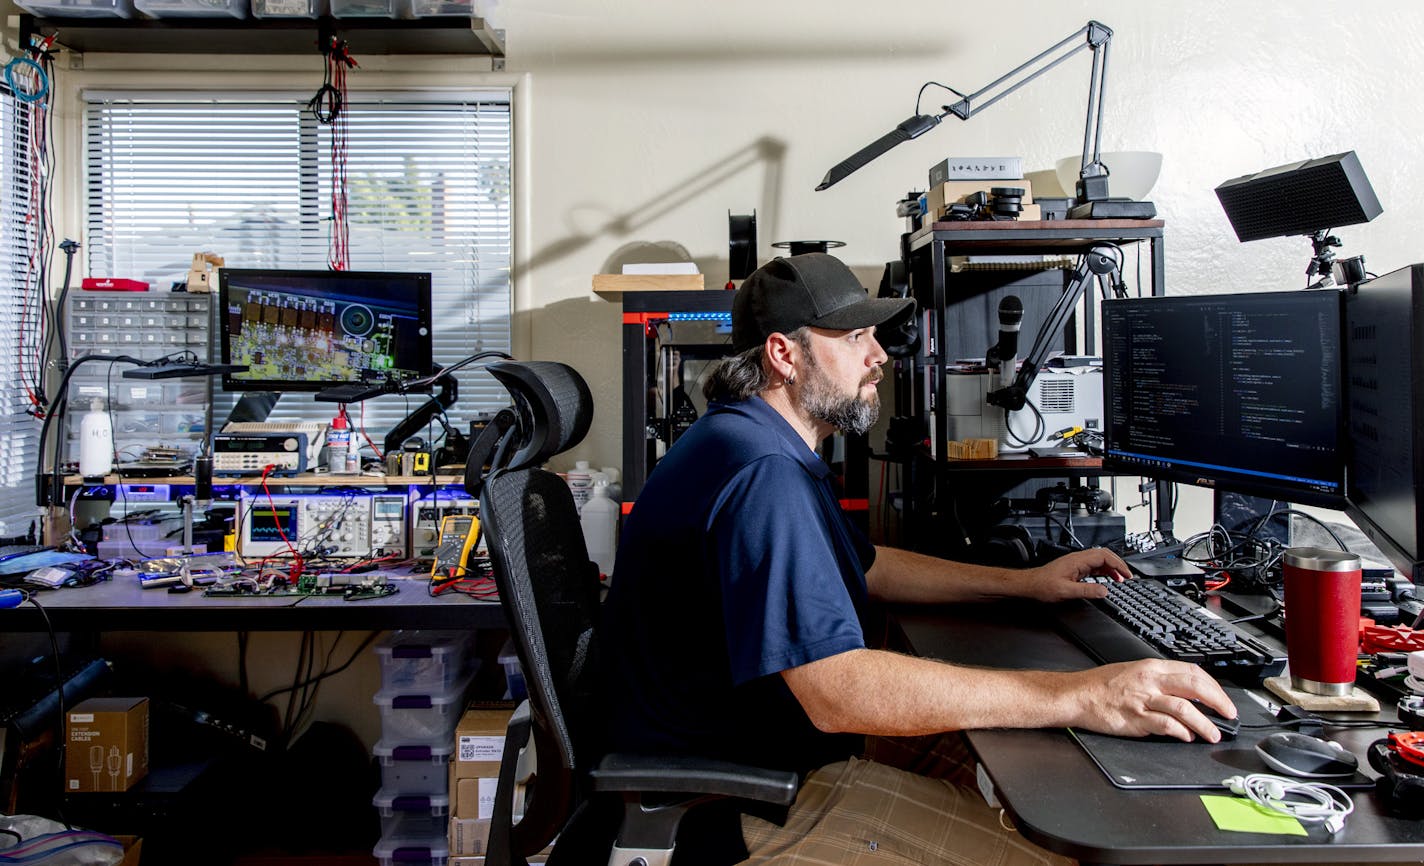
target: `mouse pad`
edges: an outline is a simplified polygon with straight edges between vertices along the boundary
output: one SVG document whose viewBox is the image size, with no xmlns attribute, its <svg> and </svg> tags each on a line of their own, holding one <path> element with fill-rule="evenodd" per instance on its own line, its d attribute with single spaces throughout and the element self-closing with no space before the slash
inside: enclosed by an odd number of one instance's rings
<svg viewBox="0 0 1424 866">
<path fill-rule="evenodd" d="M 1243 726 L 1273 723 L 1275 718 L 1241 688 L 1222 686 L 1237 708 L 1242 728 L 1236 738 L 1212 745 L 1201 741 L 1186 743 L 1175 739 L 1118 737 L 1069 728 L 1069 732 L 1115 787 L 1126 789 L 1220 789 L 1224 779 L 1234 775 L 1277 772 L 1267 766 L 1255 749 L 1255 744 L 1268 735 L 1286 729 L 1277 727 L 1250 729 Z M 1374 787 L 1369 778 L 1357 771 L 1352 777 L 1301 780 L 1325 782 L 1346 789 Z"/>
</svg>

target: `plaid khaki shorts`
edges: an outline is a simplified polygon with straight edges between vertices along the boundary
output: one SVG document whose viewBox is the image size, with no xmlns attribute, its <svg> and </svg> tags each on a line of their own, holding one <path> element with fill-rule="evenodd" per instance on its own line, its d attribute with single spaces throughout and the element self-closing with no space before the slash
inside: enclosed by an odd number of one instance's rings
<svg viewBox="0 0 1424 866">
<path fill-rule="evenodd" d="M 1038 847 L 1001 823 L 999 811 L 988 806 L 974 785 L 969 753 L 958 734 L 919 738 L 876 738 L 868 743 L 867 758 L 853 758 L 812 771 L 803 784 L 784 827 L 750 816 L 743 817 L 743 833 L 751 855 L 745 863 L 781 866 L 865 866 L 891 864 L 978 866 L 1009 866 L 1013 864 L 1070 864 L 1074 862 Z"/>
</svg>

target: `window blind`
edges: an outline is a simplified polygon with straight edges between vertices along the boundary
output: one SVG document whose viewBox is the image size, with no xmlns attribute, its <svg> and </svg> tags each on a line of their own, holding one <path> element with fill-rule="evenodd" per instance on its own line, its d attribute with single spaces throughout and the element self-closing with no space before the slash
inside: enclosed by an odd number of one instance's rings
<svg viewBox="0 0 1424 866">
<path fill-rule="evenodd" d="M 7 351 L 0 352 L 0 439 L 0 535 L 11 536 L 26 533 L 38 515 L 34 500 L 34 475 L 40 423 L 26 412 L 29 404 L 21 384 L 19 346 L 27 267 L 28 204 L 30 187 L 28 113 L 7 88 L 0 88 L 0 304 L 5 308 L 0 317 L 0 336 Z"/>
<path fill-rule="evenodd" d="M 84 93 L 87 172 L 87 266 L 89 275 L 140 278 L 164 289 L 185 278 L 195 251 L 211 251 L 223 257 L 228 267 L 325 269 L 331 232 L 331 127 L 318 123 L 305 106 L 311 94 L 94 92 Z M 446 366 L 481 350 L 509 351 L 511 304 L 511 116 L 508 90 L 464 94 L 350 94 L 345 107 L 350 270 L 426 271 L 432 273 L 435 361 Z M 506 392 L 486 373 L 470 367 L 458 374 L 459 402 L 449 411 L 449 421 L 463 429 L 471 415 L 507 404 Z M 424 398 L 388 396 L 364 403 L 366 433 L 376 442 Z M 309 393 L 297 393 L 281 398 L 268 420 L 331 420 L 336 404 L 315 402 Z M 219 425 L 240 394 L 215 393 L 215 420 Z"/>
</svg>

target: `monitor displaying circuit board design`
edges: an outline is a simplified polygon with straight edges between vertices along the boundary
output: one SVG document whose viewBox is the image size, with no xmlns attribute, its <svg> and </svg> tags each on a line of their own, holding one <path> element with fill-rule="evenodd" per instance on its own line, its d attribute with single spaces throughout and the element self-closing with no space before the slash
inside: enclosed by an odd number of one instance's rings
<svg viewBox="0 0 1424 866">
<path fill-rule="evenodd" d="M 375 383 L 425 378 L 433 373 L 430 274 L 398 272 L 243 269 L 227 268 L 220 271 L 220 338 L 223 363 L 248 365 L 248 371 L 224 376 L 225 391 L 317 391 L 342 383 Z"/>
</svg>

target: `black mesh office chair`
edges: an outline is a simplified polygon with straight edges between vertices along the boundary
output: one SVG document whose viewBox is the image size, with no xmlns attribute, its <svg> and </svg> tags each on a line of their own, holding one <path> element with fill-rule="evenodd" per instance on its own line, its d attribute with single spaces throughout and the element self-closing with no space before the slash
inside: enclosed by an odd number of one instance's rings
<svg viewBox="0 0 1424 866">
<path fill-rule="evenodd" d="M 687 808 L 716 799 L 736 796 L 785 806 L 795 798 L 796 774 L 718 762 L 615 754 L 603 755 L 597 768 L 590 768 L 601 726 L 594 688 L 597 675 L 598 569 L 588 558 L 573 496 L 563 480 L 538 465 L 581 442 L 592 420 L 592 399 L 586 383 L 570 366 L 551 362 L 506 362 L 486 368 L 510 392 L 514 403 L 476 440 L 467 463 L 466 488 L 481 501 L 481 517 L 502 605 L 530 694 L 515 714 L 507 732 L 486 860 L 491 866 L 526 865 L 526 859 L 561 834 L 549 864 L 588 863 L 654 866 L 670 863 L 679 821 Z M 517 824 L 511 818 L 517 754 L 533 736 L 535 764 L 524 815 Z M 618 824 L 618 799 L 622 799 L 622 822 L 609 854 L 612 825 Z M 480 466 L 491 468 L 480 478 Z"/>
</svg>

